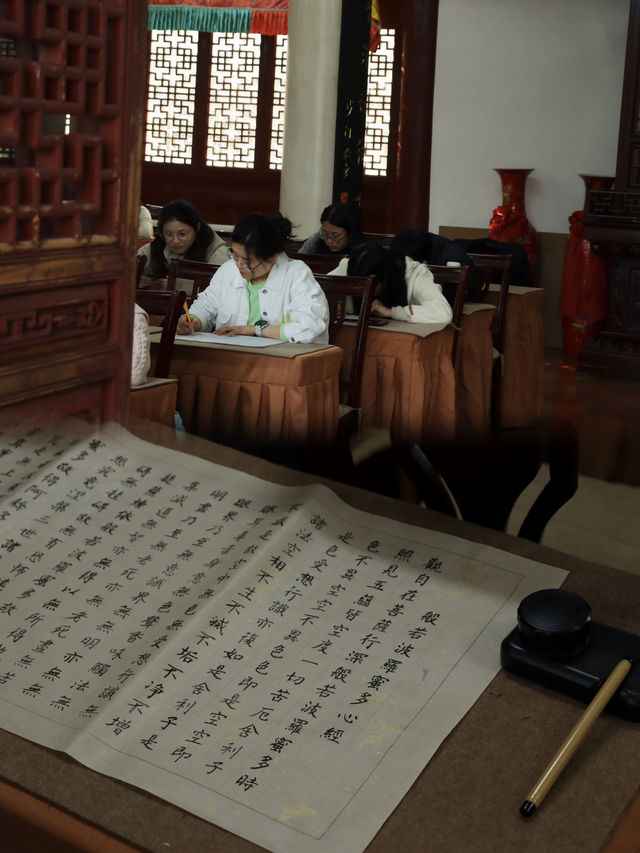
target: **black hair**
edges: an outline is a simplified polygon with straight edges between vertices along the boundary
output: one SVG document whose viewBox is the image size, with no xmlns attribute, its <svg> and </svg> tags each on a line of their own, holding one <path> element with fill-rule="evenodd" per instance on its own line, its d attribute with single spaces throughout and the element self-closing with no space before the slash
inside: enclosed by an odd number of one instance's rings
<svg viewBox="0 0 640 853">
<path fill-rule="evenodd" d="M 259 260 L 266 260 L 283 251 L 284 241 L 291 236 L 292 226 L 291 222 L 281 214 L 275 217 L 259 213 L 251 213 L 241 218 L 236 224 L 232 233 L 232 242 L 243 245 L 247 251 Z"/>
<path fill-rule="evenodd" d="M 371 241 L 361 244 L 350 252 L 347 270 L 347 275 L 376 275 L 381 283 L 376 296 L 386 307 L 391 308 L 395 306 L 407 304 L 407 289 L 404 271 L 404 257 L 394 255 L 376 243 Z"/>
<path fill-rule="evenodd" d="M 168 264 L 164 255 L 166 243 L 163 236 L 164 226 L 170 221 L 175 220 L 187 224 L 196 231 L 194 242 L 184 254 L 185 259 L 200 261 L 206 261 L 208 254 L 208 249 L 214 238 L 214 233 L 211 227 L 203 220 L 195 206 L 186 200 L 174 200 L 164 206 L 158 219 L 157 229 L 158 233 L 151 244 L 149 269 L 150 275 L 164 277 L 168 271 Z"/>
<path fill-rule="evenodd" d="M 344 229 L 351 240 L 355 235 L 359 235 L 359 230 L 354 216 L 348 206 L 343 203 L 338 202 L 325 207 L 321 214 L 320 219 L 321 225 L 325 222 Z"/>
<path fill-rule="evenodd" d="M 435 239 L 436 235 L 417 229 L 405 229 L 398 232 L 394 237 L 390 246 L 390 251 L 395 255 L 400 255 L 407 256 L 419 262 L 430 262 L 435 250 Z"/>
</svg>

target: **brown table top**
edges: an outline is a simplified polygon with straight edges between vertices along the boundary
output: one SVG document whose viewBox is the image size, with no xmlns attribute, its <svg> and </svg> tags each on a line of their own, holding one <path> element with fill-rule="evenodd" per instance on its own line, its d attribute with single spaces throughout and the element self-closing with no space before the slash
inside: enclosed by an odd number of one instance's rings
<svg viewBox="0 0 640 853">
<path fill-rule="evenodd" d="M 601 851 L 637 792 L 639 778 L 640 726 L 605 713 L 534 816 L 529 821 L 519 816 L 518 807 L 584 708 L 578 702 L 501 670 L 468 714 L 445 741 L 367 849 L 367 853 L 414 853 L 418 850 L 439 851 L 571 851 Z M 197 850 L 255 853 L 261 848 L 135 788 L 85 768 L 71 759 L 5 732 L 0 732 L 3 760 L 0 775 L 6 781 L 58 807 L 50 817 L 57 831 L 63 832 L 68 814 L 145 851 L 187 853 Z M 640 577 L 570 557 L 542 546 L 439 515 L 419 507 L 338 484 L 329 484 L 345 501 L 363 510 L 456 535 L 564 568 L 570 572 L 563 586 L 581 594 L 591 605 L 595 619 L 640 634 Z M 294 485 L 319 480 L 190 436 L 188 449 L 196 455 L 278 482 Z M 144 438 L 182 451 L 173 431 L 156 424 L 132 424 L 128 426 Z M 48 846 L 46 850 L 108 850 L 88 843 L 80 848 Z"/>
</svg>

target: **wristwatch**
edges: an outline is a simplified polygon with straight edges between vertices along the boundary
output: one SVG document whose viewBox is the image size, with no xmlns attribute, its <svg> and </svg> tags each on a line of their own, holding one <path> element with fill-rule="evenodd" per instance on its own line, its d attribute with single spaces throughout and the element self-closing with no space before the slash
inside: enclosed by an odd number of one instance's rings
<svg viewBox="0 0 640 853">
<path fill-rule="evenodd" d="M 269 325 L 269 321 L 261 319 L 255 323 L 254 330 L 256 336 L 262 337 L 264 328 Z"/>
</svg>

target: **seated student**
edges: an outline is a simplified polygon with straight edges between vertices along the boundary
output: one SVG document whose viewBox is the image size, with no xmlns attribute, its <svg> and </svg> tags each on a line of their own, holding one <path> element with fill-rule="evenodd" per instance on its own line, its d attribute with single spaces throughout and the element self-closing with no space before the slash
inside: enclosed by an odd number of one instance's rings
<svg viewBox="0 0 640 853">
<path fill-rule="evenodd" d="M 331 253 L 345 255 L 362 243 L 369 242 L 360 231 L 347 205 L 339 202 L 326 207 L 322 212 L 320 218 L 321 229 L 305 241 L 298 251 L 299 254 L 327 254 Z"/>
<path fill-rule="evenodd" d="M 284 241 L 291 233 L 291 222 L 282 216 L 274 217 L 253 213 L 241 218 L 232 232 L 232 257 L 214 275 L 208 287 L 200 293 L 190 308 L 191 324 L 181 316 L 177 330 L 181 334 L 213 329 L 220 335 L 253 335 L 300 343 L 328 343 L 329 310 L 325 295 L 308 266 L 300 260 L 290 260 L 282 250 Z"/>
<path fill-rule="evenodd" d="M 463 249 L 453 241 L 430 232 L 426 232 L 418 229 L 404 229 L 396 234 L 392 241 L 390 249 L 395 254 L 401 254 L 423 263 L 446 266 L 448 262 L 456 262 L 463 266 L 469 265 L 471 269 L 468 281 L 466 299 L 471 302 L 477 301 L 478 284 L 473 262 Z M 443 292 L 446 299 L 452 306 L 455 299 L 456 291 L 456 286 L 452 284 L 445 284 Z"/>
<path fill-rule="evenodd" d="M 331 274 L 364 275 L 376 275 L 380 282 L 371 310 L 372 315 L 412 323 L 449 323 L 453 317 L 451 307 L 443 295 L 441 286 L 436 283 L 431 272 L 426 265 L 410 258 L 395 254 L 374 243 L 363 246 L 351 253 L 347 259 L 343 259 L 338 266 Z"/>
<path fill-rule="evenodd" d="M 150 344 L 148 315 L 139 305 L 135 304 L 134 309 L 133 341 L 132 346 L 131 379 L 131 386 L 133 387 L 145 384 L 151 363 L 150 356 Z"/>
<path fill-rule="evenodd" d="M 142 287 L 151 286 L 158 288 L 158 280 L 166 279 L 170 260 L 177 258 L 182 258 L 214 264 L 223 264 L 229 259 L 229 251 L 224 241 L 200 216 L 196 208 L 189 202 L 182 200 L 175 200 L 164 206 L 158 220 L 158 233 L 152 242 L 141 247 L 138 251 L 138 256 L 143 255 L 148 259 L 143 274 Z"/>
</svg>

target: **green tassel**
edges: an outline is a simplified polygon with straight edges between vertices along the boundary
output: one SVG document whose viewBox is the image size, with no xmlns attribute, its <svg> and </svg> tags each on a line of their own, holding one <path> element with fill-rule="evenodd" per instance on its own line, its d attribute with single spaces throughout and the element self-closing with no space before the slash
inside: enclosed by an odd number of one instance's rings
<svg viewBox="0 0 640 853">
<path fill-rule="evenodd" d="M 230 33 L 237 32 L 248 33 L 251 27 L 252 9 L 221 9 L 193 6 L 189 7 L 149 6 L 148 25 L 148 30 L 185 30 L 207 32 L 225 32 Z"/>
</svg>

